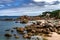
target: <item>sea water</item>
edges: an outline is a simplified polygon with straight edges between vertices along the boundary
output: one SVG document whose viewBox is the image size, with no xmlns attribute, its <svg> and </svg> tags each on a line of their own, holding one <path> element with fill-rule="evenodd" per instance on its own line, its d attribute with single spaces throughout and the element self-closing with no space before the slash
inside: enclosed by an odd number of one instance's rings
<svg viewBox="0 0 60 40">
<path fill-rule="evenodd" d="M 8 32 L 4 31 L 7 29 L 11 29 L 10 30 L 15 27 L 25 27 L 26 24 L 22 24 L 19 22 L 20 23 L 15 23 L 15 21 L 0 21 L 0 40 L 27 40 L 23 38 L 23 35 L 22 35 L 18 33 L 17 33 L 15 29 L 12 29 L 15 31 L 12 33 L 10 31 Z M 13 36 L 9 38 L 7 38 L 3 35 L 6 33 L 10 33 L 13 35 L 14 34 L 16 34 L 21 38 L 17 39 Z"/>
</svg>

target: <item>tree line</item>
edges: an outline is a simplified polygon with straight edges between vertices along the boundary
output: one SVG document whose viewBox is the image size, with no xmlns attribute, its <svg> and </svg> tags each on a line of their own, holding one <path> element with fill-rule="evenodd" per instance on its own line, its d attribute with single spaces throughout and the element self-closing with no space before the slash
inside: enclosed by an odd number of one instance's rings
<svg viewBox="0 0 60 40">
<path fill-rule="evenodd" d="M 47 13 L 51 15 L 49 17 L 53 18 L 51 17 L 59 18 L 60 20 L 60 10 L 55 10 L 51 12 L 49 11 L 43 12 L 42 15 L 38 15 L 41 17 L 47 16 L 46 15 Z"/>
</svg>

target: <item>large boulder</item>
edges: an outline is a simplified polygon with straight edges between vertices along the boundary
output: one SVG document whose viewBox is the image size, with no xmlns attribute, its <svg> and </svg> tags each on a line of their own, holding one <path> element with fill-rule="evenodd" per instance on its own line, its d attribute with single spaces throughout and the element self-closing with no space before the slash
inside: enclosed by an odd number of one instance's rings
<svg viewBox="0 0 60 40">
<path fill-rule="evenodd" d="M 28 20 L 26 19 L 22 20 L 21 19 L 20 23 L 28 23 Z"/>
<path fill-rule="evenodd" d="M 15 29 L 19 32 L 24 32 L 25 28 L 21 28 L 23 27 Z"/>
</svg>

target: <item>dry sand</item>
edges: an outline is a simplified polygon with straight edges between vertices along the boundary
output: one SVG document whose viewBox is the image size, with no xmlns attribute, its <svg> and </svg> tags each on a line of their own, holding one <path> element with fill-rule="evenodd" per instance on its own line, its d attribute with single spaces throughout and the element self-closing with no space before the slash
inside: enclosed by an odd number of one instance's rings
<svg viewBox="0 0 60 40">
<path fill-rule="evenodd" d="M 47 37 L 48 40 L 60 40 L 60 35 L 54 32 L 53 31 L 52 37 Z"/>
</svg>

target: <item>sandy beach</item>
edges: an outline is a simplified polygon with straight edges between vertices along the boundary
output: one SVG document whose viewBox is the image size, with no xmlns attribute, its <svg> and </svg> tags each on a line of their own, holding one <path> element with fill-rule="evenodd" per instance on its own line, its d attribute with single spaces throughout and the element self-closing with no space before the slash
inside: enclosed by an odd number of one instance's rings
<svg viewBox="0 0 60 40">
<path fill-rule="evenodd" d="M 53 31 L 52 37 L 47 37 L 48 40 L 60 40 L 60 35 L 54 32 Z"/>
</svg>

